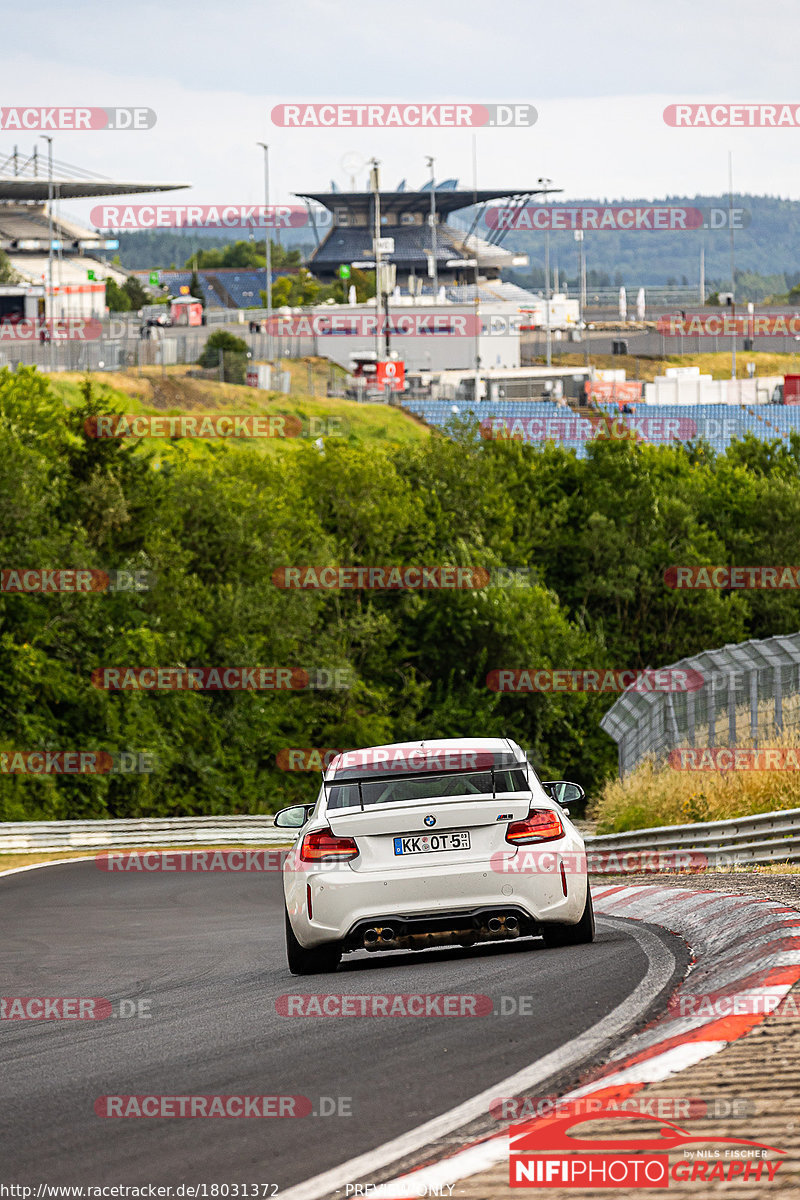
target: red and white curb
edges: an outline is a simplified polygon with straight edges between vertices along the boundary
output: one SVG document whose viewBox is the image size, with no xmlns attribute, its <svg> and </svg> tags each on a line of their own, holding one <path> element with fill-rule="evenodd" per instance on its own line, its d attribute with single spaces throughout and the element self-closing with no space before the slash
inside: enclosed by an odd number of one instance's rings
<svg viewBox="0 0 800 1200">
<path fill-rule="evenodd" d="M 563 1101 L 585 1097 L 620 1101 L 650 1083 L 657 1083 L 723 1049 L 766 1019 L 767 1011 L 719 1016 L 710 1005 L 681 1016 L 681 997 L 732 995 L 737 992 L 782 998 L 800 977 L 800 911 L 763 899 L 698 889 L 658 886 L 610 885 L 592 889 L 596 913 L 659 925 L 683 937 L 694 953 L 694 965 L 671 999 L 670 1009 L 612 1053 L 590 1082 L 564 1095 Z M 447 1157 L 376 1186 L 374 1194 L 384 1200 L 398 1200 L 425 1195 L 486 1170 L 509 1158 L 509 1133 L 508 1128 L 477 1141 Z M 536 1119 L 514 1125 L 516 1132 L 536 1126 Z"/>
</svg>

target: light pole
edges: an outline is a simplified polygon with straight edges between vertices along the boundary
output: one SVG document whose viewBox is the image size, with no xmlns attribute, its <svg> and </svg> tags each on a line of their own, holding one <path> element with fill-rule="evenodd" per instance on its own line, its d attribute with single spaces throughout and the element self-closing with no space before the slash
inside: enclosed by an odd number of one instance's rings
<svg viewBox="0 0 800 1200">
<path fill-rule="evenodd" d="M 428 156 L 425 161 L 431 172 L 431 207 L 430 214 L 432 261 L 432 282 L 434 301 L 435 302 L 438 292 L 437 244 L 436 233 L 436 198 L 435 194 L 434 157 Z"/>
<path fill-rule="evenodd" d="M 581 337 L 584 342 L 584 349 L 585 365 L 588 366 L 589 356 L 586 323 L 585 319 L 586 299 L 586 280 L 584 250 L 584 229 L 576 229 L 574 233 L 574 239 L 578 242 L 579 248 L 579 326 Z"/>
<path fill-rule="evenodd" d="M 729 219 L 730 254 L 731 276 L 731 310 L 732 324 L 731 353 L 731 378 L 736 379 L 736 343 L 735 288 L 735 255 L 734 234 L 732 214 L 732 152 L 729 152 L 729 203 L 728 207 Z"/>
<path fill-rule="evenodd" d="M 263 148 L 264 154 L 265 188 L 265 239 L 266 261 L 266 295 L 267 317 L 267 359 L 272 362 L 273 352 L 272 309 L 271 256 L 271 241 L 269 227 L 269 204 L 270 200 L 269 177 L 269 148 L 267 144 L 260 142 L 256 143 Z"/>
<path fill-rule="evenodd" d="M 447 268 L 465 268 L 474 267 L 475 273 L 475 338 L 474 361 L 474 400 L 477 404 L 480 400 L 480 335 L 481 329 L 479 307 L 479 277 L 478 272 L 479 264 L 477 258 L 460 260 L 459 259 L 447 260 L 446 264 Z"/>
<path fill-rule="evenodd" d="M 48 215 L 49 233 L 48 256 L 48 293 L 49 303 L 45 307 L 45 328 L 47 328 L 47 320 L 49 311 L 51 327 L 49 331 L 48 346 L 48 353 L 49 365 L 51 373 L 53 369 L 53 327 L 54 308 L 53 285 L 53 150 L 53 140 L 51 136 L 41 135 L 48 143 Z"/>
<path fill-rule="evenodd" d="M 549 249 L 549 219 L 545 226 L 545 262 L 546 284 L 546 364 L 549 368 L 552 364 L 552 352 L 550 310 L 550 299 L 551 295 L 550 288 Z M 540 178 L 537 182 L 545 187 L 545 204 L 549 206 L 549 193 L 547 189 L 553 180 L 546 178 Z"/>
<path fill-rule="evenodd" d="M 380 202 L 379 161 L 373 157 L 370 161 L 370 183 L 373 196 L 374 213 L 373 244 L 375 263 L 376 298 L 376 339 L 375 343 L 376 365 L 380 359 L 380 330 L 382 311 L 382 292 L 383 274 L 381 258 L 381 215 Z"/>
</svg>

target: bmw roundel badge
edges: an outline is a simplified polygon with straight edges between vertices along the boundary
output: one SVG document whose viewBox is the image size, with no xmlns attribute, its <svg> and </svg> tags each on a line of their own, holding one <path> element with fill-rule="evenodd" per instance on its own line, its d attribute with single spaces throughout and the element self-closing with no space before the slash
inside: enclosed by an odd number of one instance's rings
<svg viewBox="0 0 800 1200">
<path fill-rule="evenodd" d="M 436 820 L 435 816 L 431 815 L 424 816 L 424 823 L 427 827 L 431 827 L 436 824 Z"/>
</svg>

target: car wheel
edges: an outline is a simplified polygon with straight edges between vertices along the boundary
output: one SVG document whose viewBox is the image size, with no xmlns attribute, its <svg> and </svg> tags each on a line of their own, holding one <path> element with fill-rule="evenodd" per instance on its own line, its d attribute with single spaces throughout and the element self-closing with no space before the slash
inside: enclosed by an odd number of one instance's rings
<svg viewBox="0 0 800 1200">
<path fill-rule="evenodd" d="M 591 893 L 587 883 L 587 890 L 586 901 L 582 916 L 577 924 L 571 925 L 560 923 L 546 924 L 542 925 L 542 935 L 546 945 L 550 947 L 556 947 L 589 943 L 594 940 L 595 932 L 595 923 Z"/>
<path fill-rule="evenodd" d="M 287 911 L 285 913 L 286 949 L 289 970 L 294 975 L 308 975 L 328 973 L 335 971 L 341 959 L 341 949 L 339 942 L 312 949 L 303 948 L 295 937 Z"/>
</svg>

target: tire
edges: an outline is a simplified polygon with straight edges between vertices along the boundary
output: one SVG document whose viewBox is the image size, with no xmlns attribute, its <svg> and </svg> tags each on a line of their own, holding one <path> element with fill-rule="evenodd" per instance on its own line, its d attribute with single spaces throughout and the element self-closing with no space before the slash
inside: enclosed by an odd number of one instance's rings
<svg viewBox="0 0 800 1200">
<path fill-rule="evenodd" d="M 587 881 L 587 891 L 585 907 L 578 923 L 573 925 L 561 923 L 546 924 L 542 925 L 542 935 L 546 945 L 550 948 L 565 946 L 591 943 L 594 939 L 595 933 L 595 922 L 591 894 Z"/>
<path fill-rule="evenodd" d="M 289 969 L 292 974 L 300 976 L 331 973 L 335 971 L 341 960 L 341 948 L 339 943 L 332 943 L 318 948 L 308 949 L 302 947 L 295 936 L 287 912 L 285 912 L 286 950 Z"/>
</svg>

